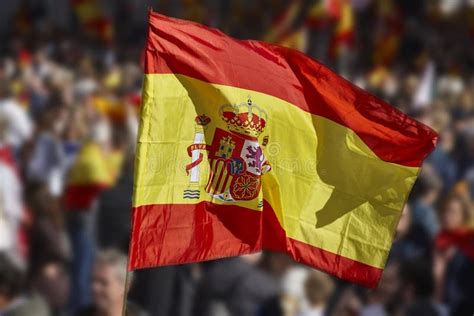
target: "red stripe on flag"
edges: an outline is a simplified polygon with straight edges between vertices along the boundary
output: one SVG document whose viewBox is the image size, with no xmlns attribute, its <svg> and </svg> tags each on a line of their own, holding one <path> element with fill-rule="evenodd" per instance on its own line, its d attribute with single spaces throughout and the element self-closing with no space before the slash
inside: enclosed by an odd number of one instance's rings
<svg viewBox="0 0 474 316">
<path fill-rule="evenodd" d="M 410 118 L 393 107 L 360 89 L 312 59 L 297 51 L 262 42 L 236 40 L 216 30 L 191 22 L 170 18 L 151 12 L 146 53 L 145 73 L 171 73 L 184 75 L 210 83 L 221 84 L 257 91 L 274 96 L 289 102 L 312 114 L 322 116 L 351 129 L 365 142 L 380 159 L 402 165 L 418 167 L 434 147 L 438 135 L 428 127 Z"/>
<path fill-rule="evenodd" d="M 270 205 L 265 202 L 263 212 L 256 211 L 232 205 L 218 205 L 207 202 L 203 202 L 196 204 L 149 205 L 133 208 L 133 225 L 130 249 L 130 258 L 129 269 L 135 269 L 167 265 L 189 263 L 240 255 L 255 252 L 264 249 L 288 253 L 300 262 L 316 267 L 326 272 L 334 274 L 338 277 L 368 287 L 375 287 L 381 275 L 382 270 L 324 250 L 287 237 L 279 223 Z"/>
<path fill-rule="evenodd" d="M 377 268 L 365 264 L 305 243 L 293 239 L 286 236 L 271 206 L 264 200 L 263 223 L 264 227 L 262 231 L 269 232 L 268 238 L 264 234 L 263 243 L 264 249 L 288 253 L 295 261 L 317 267 L 318 269 L 334 275 L 342 279 L 362 285 L 369 288 L 374 288 L 378 283 L 384 269 Z"/>
</svg>

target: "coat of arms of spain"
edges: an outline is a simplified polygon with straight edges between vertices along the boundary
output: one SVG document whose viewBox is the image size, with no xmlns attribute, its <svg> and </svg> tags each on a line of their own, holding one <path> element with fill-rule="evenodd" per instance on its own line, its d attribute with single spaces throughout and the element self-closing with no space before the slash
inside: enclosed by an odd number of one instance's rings
<svg viewBox="0 0 474 316">
<path fill-rule="evenodd" d="M 264 131 L 267 120 L 267 113 L 261 108 L 252 102 L 250 98 L 247 102 L 236 105 L 223 105 L 219 110 L 219 116 L 225 122 L 227 129 L 216 128 L 210 145 L 205 143 L 204 128 L 211 121 L 206 115 L 197 115 L 196 120 L 197 126 L 193 144 L 188 147 L 188 153 L 193 161 L 185 167 L 190 179 L 190 187 L 184 191 L 184 199 L 199 199 L 200 195 L 199 184 L 199 165 L 203 159 L 202 150 L 207 150 L 210 169 L 205 191 L 214 198 L 224 202 L 249 201 L 257 198 L 261 188 L 261 175 L 269 171 L 271 167 L 265 157 L 261 147 L 258 142 L 259 135 Z"/>
</svg>

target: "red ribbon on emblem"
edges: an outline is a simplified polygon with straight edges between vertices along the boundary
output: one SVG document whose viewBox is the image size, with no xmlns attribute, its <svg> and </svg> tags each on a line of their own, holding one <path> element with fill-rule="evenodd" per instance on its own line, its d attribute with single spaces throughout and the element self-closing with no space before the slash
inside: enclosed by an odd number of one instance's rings
<svg viewBox="0 0 474 316">
<path fill-rule="evenodd" d="M 189 146 L 188 145 L 187 151 L 189 156 L 192 157 L 192 152 L 195 150 L 209 150 L 210 148 L 210 146 L 206 144 L 193 144 Z M 187 175 L 189 175 L 189 171 L 193 168 L 201 163 L 203 159 L 203 155 L 204 154 L 200 153 L 198 159 L 187 165 L 186 166 L 186 171 Z"/>
</svg>

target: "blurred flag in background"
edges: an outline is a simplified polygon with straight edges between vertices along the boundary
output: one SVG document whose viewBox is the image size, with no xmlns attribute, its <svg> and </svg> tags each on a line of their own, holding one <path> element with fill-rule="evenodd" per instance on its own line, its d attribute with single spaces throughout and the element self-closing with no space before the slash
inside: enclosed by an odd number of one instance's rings
<svg viewBox="0 0 474 316">
<path fill-rule="evenodd" d="M 113 42 L 114 33 L 113 22 L 111 18 L 106 15 L 98 0 L 71 0 L 73 9 L 80 23 L 89 34 L 90 36 L 98 39 L 107 43 Z"/>
<path fill-rule="evenodd" d="M 351 48 L 354 42 L 354 14 L 352 5 L 350 0 L 340 0 L 333 6 L 338 6 L 332 10 L 337 12 L 336 24 L 333 35 L 331 40 L 330 47 L 330 57 L 336 60 L 345 52 Z"/>
<path fill-rule="evenodd" d="M 99 145 L 93 142 L 89 142 L 83 146 L 69 173 L 66 188 L 64 202 L 67 210 L 80 211 L 89 210 L 95 200 L 102 191 L 113 186 L 118 176 L 122 166 L 123 156 L 120 152 L 114 151 L 109 153 L 104 151 Z"/>
<path fill-rule="evenodd" d="M 402 22 L 399 10 L 392 0 L 378 2 L 376 7 L 379 12 L 378 26 L 375 32 L 373 55 L 373 60 L 375 65 L 391 65 L 397 55 L 400 44 L 400 40 L 402 29 Z"/>
</svg>

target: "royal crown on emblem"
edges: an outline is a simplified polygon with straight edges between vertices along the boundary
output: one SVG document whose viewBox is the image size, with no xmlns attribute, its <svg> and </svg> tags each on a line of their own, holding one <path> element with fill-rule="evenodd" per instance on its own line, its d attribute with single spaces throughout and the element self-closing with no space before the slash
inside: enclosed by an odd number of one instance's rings
<svg viewBox="0 0 474 316">
<path fill-rule="evenodd" d="M 246 102 L 236 105 L 225 105 L 220 108 L 220 116 L 227 125 L 229 131 L 248 135 L 254 137 L 258 137 L 263 131 L 265 127 L 267 118 L 267 113 L 261 108 L 252 102 L 249 96 L 247 103 Z"/>
</svg>

